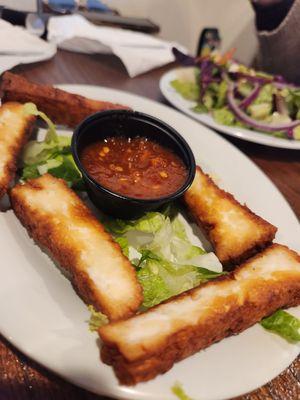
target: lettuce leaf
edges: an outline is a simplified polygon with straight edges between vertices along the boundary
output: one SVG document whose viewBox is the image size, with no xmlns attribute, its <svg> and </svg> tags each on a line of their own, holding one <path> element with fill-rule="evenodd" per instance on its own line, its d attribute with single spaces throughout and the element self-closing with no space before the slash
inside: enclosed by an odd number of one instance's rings
<svg viewBox="0 0 300 400">
<path fill-rule="evenodd" d="M 119 243 L 123 252 L 137 269 L 137 276 L 143 288 L 144 297 L 143 308 L 149 308 L 171 297 L 196 286 L 201 283 L 219 276 L 220 272 L 211 271 L 210 269 L 221 271 L 221 266 L 216 256 L 212 253 L 206 253 L 201 247 L 193 245 L 188 238 L 185 227 L 178 214 L 178 210 L 174 206 L 170 205 L 159 212 L 149 212 L 139 219 L 130 221 L 108 218 L 103 221 L 107 230 L 113 234 L 115 241 Z M 203 268 L 207 266 L 211 269 Z"/>
<path fill-rule="evenodd" d="M 125 237 L 121 236 L 114 239 L 120 246 L 123 253 L 126 257 L 129 257 L 129 246 L 128 239 Z"/>
<path fill-rule="evenodd" d="M 29 179 L 33 179 L 39 177 L 40 175 L 39 170 L 38 172 L 37 166 L 33 165 L 26 165 L 28 166 L 24 166 L 23 171 L 22 169 L 21 181 L 25 181 Z"/>
<path fill-rule="evenodd" d="M 208 111 L 214 110 L 213 109 L 215 105 L 215 95 L 213 91 L 207 89 L 202 98 L 202 100 L 203 104 Z"/>
<path fill-rule="evenodd" d="M 191 108 L 191 110 L 195 112 L 200 114 L 207 113 L 208 113 L 208 110 L 204 104 L 200 103 L 197 104 L 197 105 Z"/>
<path fill-rule="evenodd" d="M 162 213 L 156 212 L 147 212 L 144 216 L 139 219 L 130 221 L 119 219 L 108 219 L 104 222 L 107 229 L 110 233 L 117 234 L 123 234 L 131 230 L 134 230 L 142 232 L 151 233 L 156 233 L 163 225 L 165 221 L 165 217 Z"/>
<path fill-rule="evenodd" d="M 191 81 L 187 80 L 188 81 L 180 80 L 176 79 L 176 80 L 171 81 L 171 86 L 183 97 L 188 100 L 195 101 L 199 100 L 200 90 L 199 92 L 199 87 L 196 82 Z"/>
<path fill-rule="evenodd" d="M 48 116 L 44 113 L 38 110 L 35 104 L 30 102 L 24 104 L 23 109 L 25 115 L 32 115 L 37 116 L 44 120 L 48 127 L 48 131 L 47 133 L 46 140 L 47 142 L 56 141 L 58 137 L 56 133 L 56 128 L 54 124 Z"/>
<path fill-rule="evenodd" d="M 145 264 L 137 273 L 138 279 L 143 289 L 143 307 L 148 308 L 158 304 L 172 296 L 172 292 L 166 283 L 161 276 L 160 272 L 162 267 L 158 260 L 153 260 L 149 259 L 143 263 Z"/>
<path fill-rule="evenodd" d="M 226 99 L 227 85 L 226 81 L 223 81 L 219 83 L 214 82 L 210 83 L 206 89 L 202 97 L 202 102 L 197 104 L 193 109 L 194 112 L 202 113 L 210 111 L 224 107 L 226 103 Z"/>
<path fill-rule="evenodd" d="M 172 391 L 175 396 L 180 400 L 192 400 L 185 392 L 181 384 L 179 383 L 175 383 L 171 388 Z"/>
<path fill-rule="evenodd" d="M 271 115 L 272 107 L 272 103 L 261 103 L 259 104 L 253 104 L 249 106 L 247 110 L 251 117 L 258 120 L 262 120 L 270 116 Z"/>
<path fill-rule="evenodd" d="M 228 85 L 226 81 L 224 79 L 218 86 L 217 97 L 216 106 L 214 107 L 219 108 L 221 108 L 225 106 L 226 102 L 226 96 Z"/>
<path fill-rule="evenodd" d="M 248 97 L 252 91 L 253 90 L 253 86 L 250 82 L 242 80 L 239 80 L 238 83 L 238 92 L 242 94 L 244 97 Z"/>
<path fill-rule="evenodd" d="M 213 110 L 212 114 L 215 121 L 220 124 L 225 125 L 232 126 L 230 125 L 235 125 L 235 117 L 233 113 L 226 107 L 224 107 L 222 108 Z"/>
<path fill-rule="evenodd" d="M 137 267 L 137 276 L 143 288 L 143 293 L 144 297 L 143 306 L 148 308 L 160 303 L 165 300 L 192 288 L 198 286 L 198 285 L 223 274 L 199 267 L 191 265 L 186 265 L 174 263 L 160 257 L 149 250 L 142 250 L 142 256 Z"/>
<path fill-rule="evenodd" d="M 89 326 L 89 330 L 92 332 L 98 331 L 99 327 L 108 324 L 109 321 L 106 315 L 100 312 L 96 311 L 94 307 L 91 305 L 89 305 L 88 308 L 91 314 L 88 322 Z"/>
<path fill-rule="evenodd" d="M 122 235 L 130 231 L 135 231 L 154 234 L 161 229 L 164 224 L 167 217 L 172 218 L 177 212 L 176 208 L 173 204 L 169 204 L 159 211 L 146 212 L 141 218 L 134 220 L 126 220 L 118 219 L 107 217 L 103 220 L 104 225 L 109 232 L 116 235 Z"/>
<path fill-rule="evenodd" d="M 298 127 L 295 127 L 293 131 L 294 139 L 296 140 L 300 140 L 300 126 L 296 126 Z M 300 118 L 300 115 L 299 116 Z"/>
<path fill-rule="evenodd" d="M 43 141 L 29 141 L 26 145 L 23 152 L 23 160 L 24 164 L 29 165 L 35 165 L 43 162 L 54 157 L 59 154 L 66 154 L 70 153 L 71 137 L 58 136 L 58 139 L 53 141 L 47 142 L 46 139 Z"/>
<path fill-rule="evenodd" d="M 61 163 L 58 165 L 50 167 L 47 171 L 48 172 L 54 176 L 60 178 L 64 179 L 70 187 L 75 187 L 78 189 L 80 188 L 82 183 L 82 190 L 84 187 L 81 178 L 81 174 L 78 169 L 71 154 L 70 154 L 60 156 L 61 158 Z"/>
<path fill-rule="evenodd" d="M 289 92 L 292 97 L 293 102 L 297 109 L 300 109 L 300 90 L 298 89 L 291 89 Z"/>
<path fill-rule="evenodd" d="M 256 105 L 264 103 L 267 103 L 272 105 L 273 101 L 273 96 L 275 88 L 274 87 L 272 84 L 265 84 L 261 89 L 258 95 L 252 104 Z"/>
<path fill-rule="evenodd" d="M 279 335 L 285 339 L 289 342 L 294 343 L 300 341 L 300 320 L 287 312 L 282 310 L 275 311 L 275 313 L 268 317 L 263 319 L 260 323 L 265 329 L 270 331 Z"/>
<path fill-rule="evenodd" d="M 154 236 L 153 240 L 143 248 L 140 250 L 148 250 L 165 259 L 177 263 L 184 263 L 189 260 L 205 253 L 203 249 L 190 243 L 187 237 L 184 226 L 177 216 L 172 221 L 168 216 Z"/>
<path fill-rule="evenodd" d="M 81 175 L 73 159 L 71 152 L 71 138 L 66 136 L 59 136 L 57 135 L 55 126 L 49 118 L 44 113 L 39 111 L 34 103 L 26 103 L 24 106 L 24 113 L 31 114 L 41 117 L 48 124 L 48 130 L 44 141 L 30 141 L 25 147 L 22 158 L 23 164 L 23 168 L 21 178 L 24 181 L 35 178 L 44 174 L 49 173 L 56 177 L 64 179 L 68 185 L 78 190 L 84 190 L 84 186 Z"/>
</svg>

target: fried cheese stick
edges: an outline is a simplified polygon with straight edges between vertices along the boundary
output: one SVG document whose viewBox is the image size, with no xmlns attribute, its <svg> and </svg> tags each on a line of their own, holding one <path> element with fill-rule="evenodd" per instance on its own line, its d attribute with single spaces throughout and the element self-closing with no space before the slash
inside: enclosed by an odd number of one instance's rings
<svg viewBox="0 0 300 400">
<path fill-rule="evenodd" d="M 10 183 L 14 178 L 17 167 L 17 160 L 23 146 L 29 137 L 30 136 L 35 118 L 34 116 L 26 115 L 23 111 L 23 105 L 15 102 L 8 102 L 0 107 L 0 198 L 7 192 Z"/>
<path fill-rule="evenodd" d="M 1 97 L 3 102 L 10 101 L 17 101 L 22 103 L 31 102 L 35 103 L 38 109 L 43 112 L 57 124 L 65 125 L 70 127 L 74 127 L 87 117 L 95 112 L 114 109 L 128 109 L 129 107 L 104 101 L 96 101 L 76 94 L 72 94 L 49 85 L 44 85 L 32 83 L 21 76 L 6 71 L 2 76 L 2 81 L 0 85 L 0 89 Z"/>
<path fill-rule="evenodd" d="M 110 320 L 116 320 L 128 317 L 136 312 L 142 301 L 142 292 L 134 269 L 127 258 L 123 255 L 120 247 L 104 229 L 101 224 L 73 191 L 67 187 L 66 183 L 62 180 L 47 174 L 41 177 L 28 181 L 24 184 L 19 184 L 12 189 L 10 195 L 13 210 L 32 238 L 49 250 L 55 260 L 70 273 L 72 282 L 78 293 L 87 304 L 91 304 L 98 310 L 106 314 Z"/>
<path fill-rule="evenodd" d="M 184 198 L 185 203 L 189 211 L 199 226 L 203 227 L 221 263 L 226 267 L 230 267 L 243 261 L 271 243 L 276 233 L 277 228 L 255 214 L 245 206 L 238 203 L 232 195 L 219 188 L 208 175 L 203 172 L 199 166 L 197 166 L 195 178 L 193 183 L 189 190 L 185 193 Z"/>
<path fill-rule="evenodd" d="M 106 363 L 112 365 L 121 384 L 132 385 L 142 381 L 147 381 L 162 373 L 167 371 L 177 362 L 197 352 L 226 337 L 243 331 L 280 308 L 300 305 L 300 256 L 286 247 L 278 244 L 274 244 L 240 266 L 229 274 L 204 284 L 180 295 L 137 316 L 101 327 L 98 331 L 103 342 L 102 353 L 102 360 Z"/>
</svg>

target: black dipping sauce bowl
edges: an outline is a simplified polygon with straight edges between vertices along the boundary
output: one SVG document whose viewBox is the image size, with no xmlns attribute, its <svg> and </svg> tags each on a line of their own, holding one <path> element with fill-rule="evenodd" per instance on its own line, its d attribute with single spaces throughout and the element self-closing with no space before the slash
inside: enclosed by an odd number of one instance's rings
<svg viewBox="0 0 300 400">
<path fill-rule="evenodd" d="M 110 215 L 124 219 L 134 219 L 139 217 L 145 212 L 157 209 L 167 203 L 179 198 L 189 188 L 193 181 L 195 174 L 195 160 L 192 152 L 188 144 L 178 132 L 168 125 L 160 120 L 149 115 L 143 113 L 127 110 L 109 110 L 111 111 L 99 112 L 94 114 L 85 119 L 75 130 L 73 135 L 71 147 L 73 156 L 76 164 L 82 174 L 88 194 L 93 203 L 102 211 Z M 118 137 L 116 136 L 131 137 L 145 137 L 171 150 L 178 155 L 185 165 L 188 173 L 186 180 L 182 186 L 172 194 L 163 197 L 152 199 L 148 199 L 132 198 L 128 196 L 117 193 L 105 187 L 92 178 L 81 162 L 81 154 L 83 149 L 90 144 L 111 137 Z"/>
</svg>

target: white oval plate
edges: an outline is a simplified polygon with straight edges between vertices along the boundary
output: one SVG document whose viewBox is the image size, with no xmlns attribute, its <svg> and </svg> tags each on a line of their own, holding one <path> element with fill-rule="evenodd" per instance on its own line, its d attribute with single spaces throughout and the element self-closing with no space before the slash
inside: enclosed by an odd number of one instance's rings
<svg viewBox="0 0 300 400">
<path fill-rule="evenodd" d="M 111 368 L 101 363 L 97 343 L 97 335 L 89 332 L 87 322 L 89 315 L 86 307 L 73 290 L 69 282 L 55 267 L 52 262 L 33 242 L 12 212 L 0 213 L 0 252 L 1 256 L 0 305 L 0 329 L 3 335 L 25 354 L 69 381 L 93 392 L 123 399 L 150 400 L 175 400 L 170 388 L 177 381 L 181 382 L 187 393 L 195 400 L 224 400 L 255 389 L 273 378 L 286 368 L 298 354 L 299 347 L 288 343 L 276 335 L 267 332 L 257 325 L 237 336 L 228 338 L 175 365 L 169 372 L 149 382 L 132 387 L 119 386 Z M 222 186 L 257 213 L 276 225 L 279 229 L 276 240 L 300 252 L 300 226 L 290 207 L 275 187 L 255 165 L 233 146 L 214 132 L 169 107 L 132 94 L 100 87 L 65 85 L 64 89 L 90 97 L 126 104 L 137 110 L 145 112 L 162 119 L 180 132 L 190 144 L 198 162 L 206 170 L 217 176 Z M 300 307 L 291 311 L 300 317 Z"/>
<path fill-rule="evenodd" d="M 170 84 L 172 80 L 177 79 L 177 71 L 180 69 L 173 69 L 164 74 L 161 78 L 159 83 L 161 92 L 168 102 L 181 111 L 200 122 L 211 128 L 234 137 L 252 142 L 274 147 L 298 150 L 300 149 L 300 140 L 290 140 L 281 138 L 277 138 L 270 135 L 258 132 L 253 130 L 237 127 L 222 125 L 215 122 L 211 115 L 207 114 L 199 114 L 192 111 L 192 107 L 196 105 L 196 102 L 190 101 L 183 98 Z"/>
</svg>

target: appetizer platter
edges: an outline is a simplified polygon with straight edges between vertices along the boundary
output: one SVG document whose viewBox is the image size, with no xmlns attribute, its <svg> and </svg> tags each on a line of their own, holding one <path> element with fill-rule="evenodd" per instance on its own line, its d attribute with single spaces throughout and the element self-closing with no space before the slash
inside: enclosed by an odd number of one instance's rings
<svg viewBox="0 0 300 400">
<path fill-rule="evenodd" d="M 174 53 L 177 59 L 182 66 L 171 70 L 165 73 L 160 80 L 160 89 L 165 98 L 175 107 L 200 122 L 223 133 L 248 141 L 274 147 L 300 150 L 300 135 L 299 86 L 287 82 L 280 76 L 273 76 L 247 67 L 239 63 L 232 58 L 233 54 L 230 52 L 222 56 L 218 54 L 212 54 L 196 58 L 181 53 L 174 48 Z"/>
<path fill-rule="evenodd" d="M 1 333 L 27 355 L 71 382 L 96 393 L 124 399 L 151 399 L 172 400 L 184 390 L 190 398 L 212 400 L 232 398 L 261 386 L 285 369 L 299 353 L 300 281 L 300 228 L 298 220 L 281 194 L 259 169 L 234 147 L 213 132 L 170 108 L 138 96 L 106 88 L 67 84 L 56 89 L 31 83 L 20 77 L 5 73 L 0 87 L 3 103 L 0 109 L 0 137 L 2 157 L 0 181 L 1 204 L 0 247 L 5 263 L 1 263 L 2 281 L 0 308 Z M 38 130 L 36 138 L 32 133 L 38 117 L 49 126 Z"/>
</svg>

